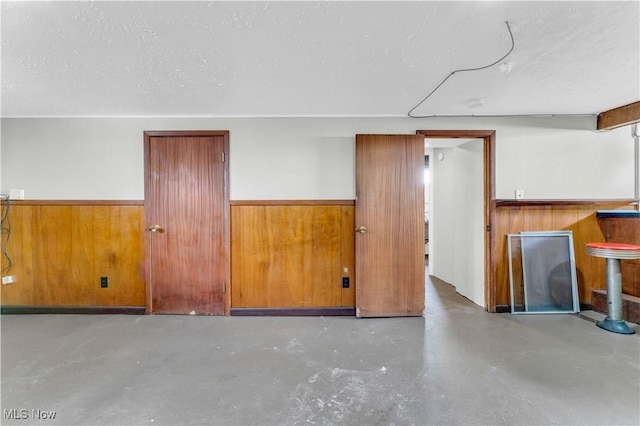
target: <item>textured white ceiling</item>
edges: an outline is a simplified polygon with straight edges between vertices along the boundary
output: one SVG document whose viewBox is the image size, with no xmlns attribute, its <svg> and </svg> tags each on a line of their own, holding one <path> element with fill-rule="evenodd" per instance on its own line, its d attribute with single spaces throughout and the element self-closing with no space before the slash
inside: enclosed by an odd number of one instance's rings
<svg viewBox="0 0 640 426">
<path fill-rule="evenodd" d="M 500 58 L 511 46 L 505 20 L 511 24 L 516 47 L 504 62 L 513 62 L 511 73 L 500 72 L 500 64 L 482 71 L 456 74 L 415 112 L 420 115 L 549 114 L 592 114 L 640 100 L 640 3 L 636 1 L 542 1 L 323 2 L 10 2 L 2 1 L 2 116 L 162 115 L 169 116 L 403 116 L 454 69 L 484 66 Z M 471 107 L 474 98 L 483 100 L 482 106 Z"/>
</svg>

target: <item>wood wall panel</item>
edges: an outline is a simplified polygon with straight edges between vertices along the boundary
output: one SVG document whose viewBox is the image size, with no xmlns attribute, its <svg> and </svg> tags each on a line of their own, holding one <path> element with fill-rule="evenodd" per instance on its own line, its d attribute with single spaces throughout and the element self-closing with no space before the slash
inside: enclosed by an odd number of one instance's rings
<svg viewBox="0 0 640 426">
<path fill-rule="evenodd" d="M 13 267 L 10 272 L 15 282 L 0 288 L 0 298 L 3 306 L 144 306 L 144 283 L 141 273 L 143 257 L 143 206 L 126 203 L 120 206 L 114 202 L 90 204 L 83 202 L 74 205 L 70 203 L 58 204 L 47 202 L 41 204 L 31 201 L 27 203 L 12 203 L 10 208 L 11 234 L 7 250 L 13 262 Z M 100 276 L 108 277 L 109 287 L 105 289 L 100 287 Z"/>
<path fill-rule="evenodd" d="M 79 206 L 75 207 L 69 207 L 71 215 L 70 223 L 71 227 L 70 238 L 72 253 L 70 259 L 73 261 L 67 266 L 71 272 L 72 276 L 71 281 L 75 288 L 75 301 L 74 305 L 82 304 L 81 301 L 85 301 L 94 300 L 97 286 L 83 285 L 85 283 L 97 282 L 92 278 L 96 275 L 95 264 L 96 253 L 94 249 L 94 229 L 95 229 L 93 212 L 94 208 L 90 206 Z"/>
<path fill-rule="evenodd" d="M 496 305 L 510 305 L 510 291 L 507 244 L 506 235 L 519 233 L 525 231 L 542 231 L 571 230 L 573 235 L 579 297 L 581 303 L 591 303 L 591 289 L 606 289 L 605 278 L 605 263 L 604 259 L 586 255 L 586 243 L 591 242 L 600 242 L 605 241 L 605 235 L 595 215 L 596 210 L 621 209 L 626 209 L 630 208 L 629 202 L 599 202 L 595 201 L 590 203 L 545 205 L 525 205 L 519 206 L 511 204 L 504 206 L 498 206 L 496 214 L 497 237 L 496 246 L 497 259 L 496 276 Z"/>
<path fill-rule="evenodd" d="M 135 212 L 127 208 L 122 207 L 117 209 L 94 209 L 94 228 L 93 241 L 95 257 L 95 277 L 108 276 L 110 282 L 109 291 L 94 286 L 96 304 L 103 306 L 112 305 L 111 300 L 118 300 L 122 302 L 117 305 L 128 306 L 143 306 L 145 293 L 143 271 L 142 273 L 144 253 L 142 208 L 137 208 Z M 115 283 L 135 283 L 134 287 L 127 285 L 111 285 L 112 280 Z"/>
<path fill-rule="evenodd" d="M 608 218 L 598 220 L 604 228 L 607 241 L 614 242 L 640 245 L 640 219 L 636 218 Z M 622 292 L 631 296 L 640 297 L 640 260 L 621 260 L 622 286 Z"/>
<path fill-rule="evenodd" d="M 73 261 L 71 257 L 71 206 L 53 206 L 48 208 L 41 208 L 37 210 L 34 226 L 34 243 L 35 253 L 34 276 L 34 301 L 36 306 L 77 305 L 76 289 L 77 285 L 71 269 Z"/>
<path fill-rule="evenodd" d="M 342 205 L 234 205 L 231 209 L 231 242 L 232 308 L 285 308 L 354 306 L 353 269 L 354 207 Z M 350 289 L 342 289 L 343 268 L 348 268 L 352 284 Z"/>
<path fill-rule="evenodd" d="M 356 280 L 355 271 L 355 208 L 351 206 L 343 206 L 341 209 L 341 264 L 342 277 L 348 277 L 350 280 L 350 288 L 341 290 L 341 306 L 350 307 L 355 307 L 355 284 Z"/>
<path fill-rule="evenodd" d="M 10 211 L 11 229 L 10 238 L 7 245 L 7 251 L 12 261 L 13 266 L 9 274 L 14 276 L 14 283 L 9 285 L 4 285 L 0 286 L 0 295 L 2 298 L 2 303 L 4 306 L 5 295 L 11 295 L 11 304 L 20 305 L 28 305 L 32 304 L 34 293 L 33 288 L 34 264 L 35 253 L 33 244 L 32 223 L 35 219 L 36 210 L 33 206 L 22 207 L 20 215 L 15 215 L 15 207 Z M 6 267 L 4 256 L 2 259 L 2 268 Z M 14 290 L 19 287 L 20 291 Z"/>
</svg>

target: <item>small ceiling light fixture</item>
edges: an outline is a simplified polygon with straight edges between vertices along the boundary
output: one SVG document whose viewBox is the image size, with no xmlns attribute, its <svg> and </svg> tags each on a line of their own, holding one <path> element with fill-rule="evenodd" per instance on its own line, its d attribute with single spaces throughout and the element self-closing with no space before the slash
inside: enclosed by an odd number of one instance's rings
<svg viewBox="0 0 640 426">
<path fill-rule="evenodd" d="M 504 73 L 509 74 L 511 71 L 513 67 L 514 63 L 512 62 L 506 62 L 502 64 L 501 64 L 499 68 L 502 73 Z"/>
<path fill-rule="evenodd" d="M 485 102 L 484 103 L 484 99 L 480 98 L 472 98 L 474 99 L 470 99 L 467 104 L 468 108 L 475 109 L 483 106 Z"/>
</svg>

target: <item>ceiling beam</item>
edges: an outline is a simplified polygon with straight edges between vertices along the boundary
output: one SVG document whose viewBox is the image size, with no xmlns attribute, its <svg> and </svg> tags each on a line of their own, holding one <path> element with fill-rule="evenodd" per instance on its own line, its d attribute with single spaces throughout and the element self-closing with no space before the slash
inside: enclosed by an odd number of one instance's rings
<svg viewBox="0 0 640 426">
<path fill-rule="evenodd" d="M 597 120 L 597 130 L 607 130 L 615 128 L 640 122 L 640 101 L 633 103 L 606 111 L 599 114 Z"/>
</svg>

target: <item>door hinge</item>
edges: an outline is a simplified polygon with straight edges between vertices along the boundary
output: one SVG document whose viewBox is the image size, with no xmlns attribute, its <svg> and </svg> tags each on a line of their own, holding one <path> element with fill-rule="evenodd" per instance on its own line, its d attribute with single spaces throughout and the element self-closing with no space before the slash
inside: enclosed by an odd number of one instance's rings
<svg viewBox="0 0 640 426">
<path fill-rule="evenodd" d="M 486 227 L 486 231 L 489 232 L 491 231 L 491 225 L 487 225 Z"/>
<path fill-rule="evenodd" d="M 224 282 L 223 285 L 223 294 L 227 293 L 226 292 L 226 282 Z"/>
<path fill-rule="evenodd" d="M 225 156 L 226 158 L 225 153 L 223 150 L 221 157 L 222 157 L 222 163 L 225 163 Z"/>
</svg>

